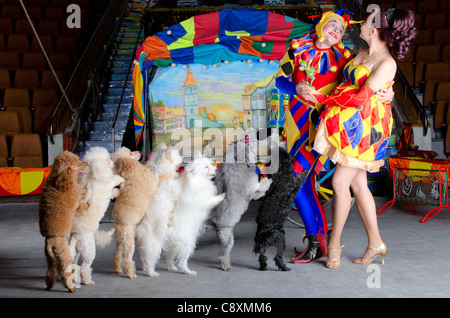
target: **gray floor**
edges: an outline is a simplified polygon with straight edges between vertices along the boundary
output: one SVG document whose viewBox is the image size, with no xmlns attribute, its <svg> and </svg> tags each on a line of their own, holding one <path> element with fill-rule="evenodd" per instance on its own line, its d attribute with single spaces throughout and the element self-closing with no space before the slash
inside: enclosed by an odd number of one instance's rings
<svg viewBox="0 0 450 318">
<path fill-rule="evenodd" d="M 253 239 L 256 227 L 254 219 L 259 202 L 253 202 L 235 230 L 235 246 L 232 252 L 233 269 L 230 273 L 221 271 L 218 262 L 219 243 L 213 230 L 207 230 L 200 239 L 196 250 L 189 263 L 192 270 L 196 270 L 199 275 L 192 277 L 179 273 L 167 271 L 163 260 L 158 264 L 159 278 L 151 278 L 142 274 L 138 257 L 135 253 L 138 278 L 132 280 L 115 273 L 112 267 L 112 259 L 115 247 L 114 243 L 104 249 L 99 249 L 93 267 L 94 286 L 81 285 L 76 294 L 69 294 L 58 281 L 53 291 L 46 291 L 44 280 L 46 265 L 43 249 L 44 239 L 39 235 L 37 210 L 39 195 L 19 198 L 0 197 L 0 297 L 27 298 L 89 298 L 100 297 L 143 298 L 209 298 L 334 298 L 429 297 L 434 298 L 449 297 L 450 269 L 450 212 L 444 209 L 435 218 L 422 225 L 419 221 L 432 207 L 418 207 L 419 213 L 415 214 L 405 210 L 398 204 L 379 216 L 379 224 L 382 236 L 389 249 L 385 265 L 380 265 L 381 258 L 377 258 L 370 266 L 353 265 L 352 259 L 361 256 L 367 244 L 364 230 L 356 208 L 352 208 L 343 236 L 342 267 L 336 271 L 325 268 L 326 259 L 322 258 L 311 264 L 288 264 L 293 269 L 288 272 L 277 271 L 273 263 L 269 261 L 269 270 L 264 272 L 258 270 L 257 256 L 252 253 Z M 300 239 L 305 230 L 288 221 L 285 226 L 287 243 L 285 258 L 287 262 L 292 255 L 294 247 L 302 248 Z M 376 203 L 378 208 L 389 199 L 376 196 Z M 102 222 L 101 229 L 109 229 L 111 224 Z M 111 218 L 108 212 L 104 219 Z M 294 211 L 292 217 L 299 218 Z"/>
</svg>

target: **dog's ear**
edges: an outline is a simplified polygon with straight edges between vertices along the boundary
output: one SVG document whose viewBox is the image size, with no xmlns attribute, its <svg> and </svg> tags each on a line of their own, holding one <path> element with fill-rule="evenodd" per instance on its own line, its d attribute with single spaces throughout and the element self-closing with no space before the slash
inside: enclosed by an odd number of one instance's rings
<svg viewBox="0 0 450 318">
<path fill-rule="evenodd" d="M 78 169 L 83 169 L 87 167 L 88 165 L 89 164 L 85 161 L 80 161 L 76 164 L 78 164 Z"/>
<path fill-rule="evenodd" d="M 172 161 L 172 146 L 169 146 L 165 151 L 165 152 L 164 156 L 170 161 Z"/>
<path fill-rule="evenodd" d="M 138 151 L 132 151 L 134 152 L 130 152 L 130 157 L 134 160 L 139 160 L 141 157 L 141 153 Z"/>
<path fill-rule="evenodd" d="M 101 166 L 99 162 L 98 161 L 94 161 L 90 163 L 89 167 L 90 167 L 89 171 L 90 171 L 92 177 L 95 179 L 99 180 L 101 177 L 102 172 L 100 171 L 102 170 L 100 166 Z"/>
<path fill-rule="evenodd" d="M 70 175 L 72 172 L 67 165 L 64 165 L 64 164 L 59 166 L 55 183 L 55 187 L 61 191 L 67 191 L 71 182 L 70 177 Z"/>
<path fill-rule="evenodd" d="M 125 164 L 123 159 L 121 158 L 119 158 L 114 162 L 116 171 L 121 175 L 122 175 L 122 173 L 125 169 Z"/>
<path fill-rule="evenodd" d="M 104 160 L 106 160 L 108 165 L 112 168 L 114 167 L 114 163 L 111 159 L 107 158 Z"/>
</svg>

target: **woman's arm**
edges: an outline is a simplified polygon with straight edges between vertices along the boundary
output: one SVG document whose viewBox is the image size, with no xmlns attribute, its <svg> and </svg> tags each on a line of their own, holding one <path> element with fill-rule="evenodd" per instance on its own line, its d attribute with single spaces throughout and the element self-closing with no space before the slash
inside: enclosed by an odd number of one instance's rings
<svg viewBox="0 0 450 318">
<path fill-rule="evenodd" d="M 396 74 L 397 66 L 393 59 L 385 59 L 379 63 L 365 82 L 367 84 L 371 86 L 376 92 L 385 86 L 385 85 L 393 80 Z"/>
<path fill-rule="evenodd" d="M 372 97 L 374 93 L 381 89 L 385 84 L 392 81 L 395 75 L 396 69 L 396 63 L 390 59 L 385 60 L 380 62 L 380 63 L 367 79 L 363 86 L 358 91 L 352 90 L 341 93 L 343 94 L 329 96 L 321 94 L 318 92 L 311 89 L 303 90 L 304 94 L 302 96 L 306 99 L 320 104 L 324 104 L 332 106 L 351 107 L 360 107 Z"/>
</svg>

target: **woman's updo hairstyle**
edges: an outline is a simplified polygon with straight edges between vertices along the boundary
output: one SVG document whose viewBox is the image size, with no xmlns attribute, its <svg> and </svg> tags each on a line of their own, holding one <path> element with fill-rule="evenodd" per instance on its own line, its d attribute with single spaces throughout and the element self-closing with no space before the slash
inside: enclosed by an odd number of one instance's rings
<svg viewBox="0 0 450 318">
<path fill-rule="evenodd" d="M 394 9 L 392 8 L 385 11 L 381 9 L 380 20 L 379 36 L 381 40 L 385 41 L 392 55 L 399 60 L 403 60 L 410 49 L 413 41 L 414 41 L 417 33 L 415 26 L 415 15 L 413 11 L 405 9 Z"/>
</svg>

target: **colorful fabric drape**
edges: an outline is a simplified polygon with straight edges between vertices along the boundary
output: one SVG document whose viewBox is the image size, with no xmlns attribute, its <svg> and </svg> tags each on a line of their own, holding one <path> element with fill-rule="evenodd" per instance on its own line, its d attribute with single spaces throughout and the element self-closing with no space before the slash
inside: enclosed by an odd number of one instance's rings
<svg viewBox="0 0 450 318">
<path fill-rule="evenodd" d="M 141 69 L 139 64 L 136 64 L 133 70 L 132 79 L 133 79 L 134 91 L 133 107 L 134 119 L 134 125 L 135 143 L 137 146 L 142 136 L 145 116 L 144 109 L 144 101 L 143 99 L 145 95 L 144 92 L 143 78 L 141 75 Z"/>
<path fill-rule="evenodd" d="M 0 196 L 24 195 L 39 194 L 42 192 L 42 188 L 44 183 L 51 171 L 52 167 L 47 167 L 43 168 L 0 168 Z"/>
<path fill-rule="evenodd" d="M 281 60 L 292 39 L 302 36 L 309 31 L 312 25 L 271 11 L 249 8 L 238 8 L 223 10 L 194 16 L 188 19 L 146 38 L 136 54 L 136 58 L 140 63 L 135 65 L 133 78 L 135 89 L 134 103 L 135 111 L 135 142 L 139 141 L 145 120 L 145 112 L 143 108 L 143 100 L 147 98 L 146 89 L 143 78 L 143 73 L 153 65 L 159 67 L 166 67 L 174 63 L 186 64 L 197 63 L 205 65 L 211 65 L 225 61 L 238 61 L 252 59 Z"/>
</svg>

